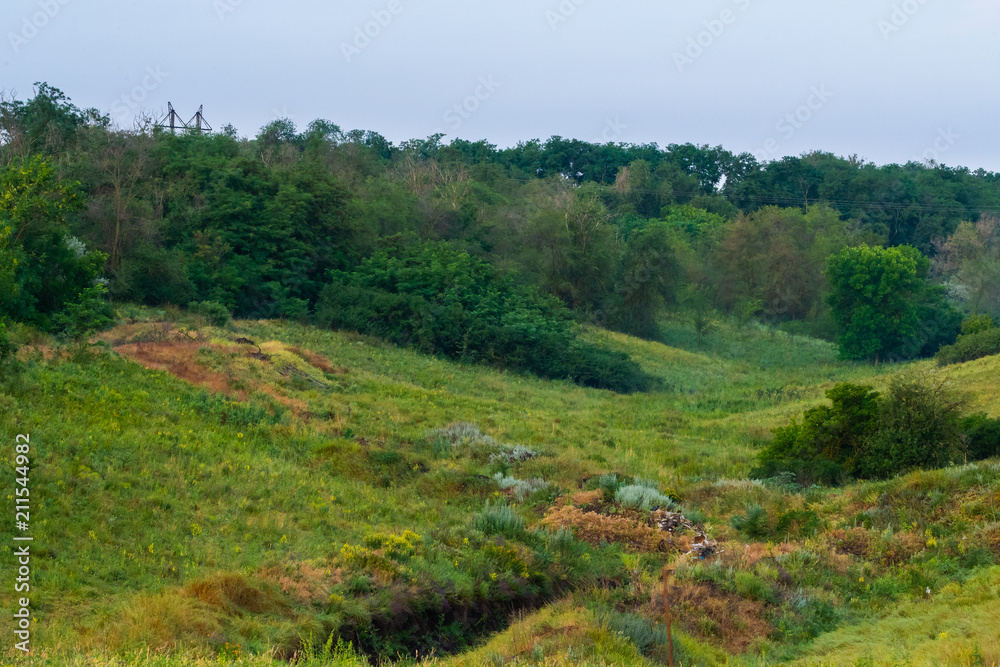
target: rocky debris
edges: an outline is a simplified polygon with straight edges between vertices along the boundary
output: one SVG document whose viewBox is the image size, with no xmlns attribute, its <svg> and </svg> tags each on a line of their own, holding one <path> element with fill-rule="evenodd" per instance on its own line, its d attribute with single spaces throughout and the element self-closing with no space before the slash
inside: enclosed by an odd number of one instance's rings
<svg viewBox="0 0 1000 667">
<path fill-rule="evenodd" d="M 251 345 L 257 348 L 257 352 L 248 353 L 247 357 L 266 362 L 270 362 L 272 358 L 271 356 L 263 353 L 261 347 L 254 341 L 244 337 L 240 337 L 233 340 L 234 343 L 241 345 Z"/>
<path fill-rule="evenodd" d="M 671 512 L 666 510 L 658 509 L 653 511 L 649 518 L 649 524 L 671 534 L 692 531 L 695 535 L 690 550 L 684 555 L 694 555 L 699 559 L 704 559 L 723 552 L 718 546 L 718 542 L 708 538 L 702 527 L 693 523 L 679 512 Z"/>
<path fill-rule="evenodd" d="M 652 513 L 649 520 L 650 524 L 657 527 L 662 531 L 673 533 L 679 529 L 682 531 L 685 529 L 695 530 L 695 525 L 680 513 L 675 513 L 660 509 L 656 509 Z"/>
<path fill-rule="evenodd" d="M 703 560 L 711 556 L 723 553 L 723 550 L 718 547 L 718 541 L 710 540 L 703 533 L 698 535 L 690 551 L 685 555 L 695 555 L 698 559 Z"/>
</svg>

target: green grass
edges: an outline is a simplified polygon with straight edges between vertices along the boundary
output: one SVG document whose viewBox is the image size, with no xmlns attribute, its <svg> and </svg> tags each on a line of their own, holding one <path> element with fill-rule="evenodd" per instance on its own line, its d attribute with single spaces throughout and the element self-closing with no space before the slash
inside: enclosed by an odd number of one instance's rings
<svg viewBox="0 0 1000 667">
<path fill-rule="evenodd" d="M 688 664 L 723 664 L 727 653 L 735 661 L 832 659 L 832 643 L 868 628 L 865 641 L 890 647 L 896 612 L 920 619 L 921 633 L 941 621 L 950 649 L 935 652 L 914 641 L 910 656 L 971 656 L 977 640 L 986 665 L 996 661 L 995 629 L 985 621 L 960 627 L 952 598 L 921 599 L 921 591 L 981 591 L 996 557 L 985 545 L 1000 519 L 1000 473 L 992 462 L 832 490 L 789 491 L 742 481 L 770 430 L 822 400 L 824 391 L 840 380 L 883 385 L 891 369 L 839 362 L 829 343 L 721 322 L 701 344 L 678 322 L 665 328 L 674 348 L 591 328 L 585 338 L 628 352 L 665 385 L 659 392 L 629 396 L 429 358 L 370 339 L 279 322 L 237 322 L 234 329 L 214 329 L 181 314 L 178 324 L 199 330 L 201 341 L 180 353 L 198 373 L 212 373 L 244 398 L 215 396 L 168 372 L 149 370 L 109 351 L 29 363 L 19 381 L 0 393 L 0 421 L 6 439 L 26 431 L 32 438 L 33 607 L 37 664 L 213 664 L 241 658 L 262 665 L 322 648 L 331 631 L 346 635 L 371 654 L 434 653 L 443 664 L 640 664 L 649 659 L 601 620 L 600 605 L 626 608 L 639 619 L 621 626 L 641 628 L 656 618 L 656 572 L 673 557 L 631 554 L 621 545 L 594 547 L 536 530 L 553 497 L 593 488 L 602 473 L 649 479 L 700 517 L 726 549 L 720 569 L 676 570 L 693 596 L 709 580 L 718 592 L 759 606 L 774 632 L 753 639 L 750 654 L 736 652 L 711 630 L 727 622 L 694 609 L 680 613 L 677 641 Z M 994 357 L 940 371 L 972 394 L 976 409 L 1000 414 L 996 379 L 1000 365 Z M 468 422 L 492 438 L 456 446 L 427 435 L 454 422 Z M 179 339 L 140 322 L 101 337 L 110 341 Z M 507 498 L 494 478 L 547 481 L 546 491 Z M 761 507 L 754 539 L 728 524 L 751 506 Z M 787 542 L 764 560 L 750 558 L 747 543 Z M 248 359 L 236 336 L 258 342 L 270 361 Z M 294 346 L 323 356 L 330 366 L 312 364 Z M 984 619 L 994 608 L 978 601 L 968 609 Z M 0 522 L 0 545 L 11 545 L 11 526 Z M 482 620 L 469 625 L 440 605 L 453 609 Z M 9 586 L 0 595 L 5 609 L 14 605 Z M 0 559 L 11 560 L 10 546 L 1 546 Z"/>
</svg>

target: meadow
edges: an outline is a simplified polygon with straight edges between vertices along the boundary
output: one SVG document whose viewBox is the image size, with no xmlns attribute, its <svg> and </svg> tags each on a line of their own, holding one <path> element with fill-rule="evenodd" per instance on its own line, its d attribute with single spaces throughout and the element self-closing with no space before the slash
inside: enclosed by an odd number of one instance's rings
<svg viewBox="0 0 1000 667">
<path fill-rule="evenodd" d="M 189 312 L 123 306 L 116 326 L 85 345 L 56 346 L 49 338 L 18 327 L 23 370 L 0 391 L 0 421 L 5 438 L 31 433 L 35 570 L 32 594 L 35 654 L 25 660 L 3 646 L 1 664 L 76 665 L 287 664 L 567 665 L 666 664 L 659 572 L 669 564 L 678 665 L 1000 665 L 1000 466 L 996 460 L 833 488 L 747 480 L 756 453 L 778 426 L 824 400 L 825 391 L 846 380 L 881 387 L 898 371 L 936 373 L 968 393 L 972 410 L 1000 416 L 997 356 L 940 369 L 928 361 L 893 367 L 839 361 L 835 345 L 760 325 L 721 320 L 701 335 L 685 320 L 663 322 L 664 345 L 590 327 L 583 339 L 627 353 L 659 382 L 653 392 L 626 395 L 429 357 L 371 338 L 276 320 L 240 321 L 218 327 Z M 649 528 L 650 507 L 628 493 L 684 513 L 718 543 L 719 553 L 702 561 L 686 555 L 692 540 Z M 12 526 L 0 524 L 0 559 L 11 560 Z M 11 585 L 0 592 L 3 607 L 14 606 Z"/>
</svg>

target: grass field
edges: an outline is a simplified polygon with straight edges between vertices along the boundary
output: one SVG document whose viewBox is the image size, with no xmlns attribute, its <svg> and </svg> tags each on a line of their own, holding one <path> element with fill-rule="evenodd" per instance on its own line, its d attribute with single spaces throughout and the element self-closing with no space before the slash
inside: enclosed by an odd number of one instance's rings
<svg viewBox="0 0 1000 667">
<path fill-rule="evenodd" d="M 72 665 L 276 664 L 294 658 L 305 664 L 354 665 L 388 660 L 445 665 L 663 665 L 666 653 L 658 572 L 671 564 L 677 653 L 683 665 L 997 665 L 1000 652 L 1000 464 L 992 461 L 837 489 L 799 489 L 745 480 L 755 453 L 775 427 L 823 400 L 824 392 L 842 380 L 882 386 L 897 369 L 839 362 L 833 344 L 720 321 L 700 343 L 681 321 L 666 325 L 666 347 L 593 328 L 586 338 L 627 352 L 663 384 L 656 392 L 627 396 L 429 358 L 366 338 L 280 322 L 242 322 L 216 329 L 185 313 L 133 310 L 90 348 L 52 349 L 43 338 L 22 350 L 25 371 L 0 394 L 0 421 L 6 442 L 19 432 L 31 434 L 33 664 Z M 684 537 L 663 539 L 644 522 L 648 511 L 623 505 L 603 491 L 607 472 L 676 502 L 724 551 L 714 559 L 691 561 Z M 991 358 L 938 371 L 925 362 L 914 368 L 942 374 L 969 394 L 976 410 L 1000 416 L 1000 359 Z M 11 563 L 12 525 L 1 522 L 0 560 Z M 14 608 L 13 585 L 5 585 L 0 596 L 5 610 Z M 3 661 L 23 663 L 9 643 L 0 649 Z M 13 444 L 3 454 L 13 468 Z"/>
</svg>

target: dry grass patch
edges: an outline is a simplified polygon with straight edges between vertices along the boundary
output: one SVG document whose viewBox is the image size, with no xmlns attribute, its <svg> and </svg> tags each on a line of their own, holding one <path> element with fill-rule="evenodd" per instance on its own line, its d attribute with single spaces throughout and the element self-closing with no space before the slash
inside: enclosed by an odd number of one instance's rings
<svg viewBox="0 0 1000 667">
<path fill-rule="evenodd" d="M 288 604 L 274 593 L 263 591 L 249 582 L 243 575 L 232 573 L 222 573 L 194 581 L 186 585 L 183 590 L 186 595 L 212 607 L 234 614 L 250 613 L 255 614 L 281 614 L 288 610 Z"/>
<path fill-rule="evenodd" d="M 145 342 L 124 344 L 115 348 L 116 352 L 132 361 L 152 370 L 165 371 L 194 385 L 202 387 L 213 393 L 220 393 L 237 396 L 242 400 L 246 400 L 246 392 L 233 389 L 227 375 L 207 369 L 196 358 L 199 349 L 208 347 L 216 351 L 224 350 L 224 346 L 190 342 Z"/>
<path fill-rule="evenodd" d="M 670 599 L 673 616 L 691 635 L 721 646 L 730 653 L 741 654 L 768 637 L 773 631 L 772 625 L 765 619 L 767 607 L 761 602 L 744 598 L 735 593 L 722 591 L 710 583 L 682 583 L 670 592 Z M 656 591 L 651 602 L 648 615 L 660 615 L 663 609 L 662 592 Z"/>
<path fill-rule="evenodd" d="M 544 525 L 554 528 L 572 528 L 577 539 L 597 547 L 603 542 L 621 544 L 633 550 L 645 552 L 659 552 L 688 551 L 691 546 L 691 539 L 685 536 L 673 536 L 648 526 L 636 519 L 623 516 L 615 517 L 602 515 L 595 512 L 586 512 L 571 505 L 551 509 L 542 521 Z"/>
<path fill-rule="evenodd" d="M 263 580 L 275 583 L 284 594 L 304 605 L 324 604 L 328 601 L 332 587 L 340 582 L 342 578 L 342 571 L 338 568 L 334 569 L 317 562 L 303 562 L 296 564 L 288 564 L 284 566 L 273 566 L 260 570 L 259 575 Z"/>
<path fill-rule="evenodd" d="M 348 372 L 346 368 L 334 366 L 327 358 L 320 354 L 302 348 L 298 346 L 290 346 L 286 349 L 295 354 L 314 367 L 325 373 L 335 375 L 342 375 Z"/>
</svg>

